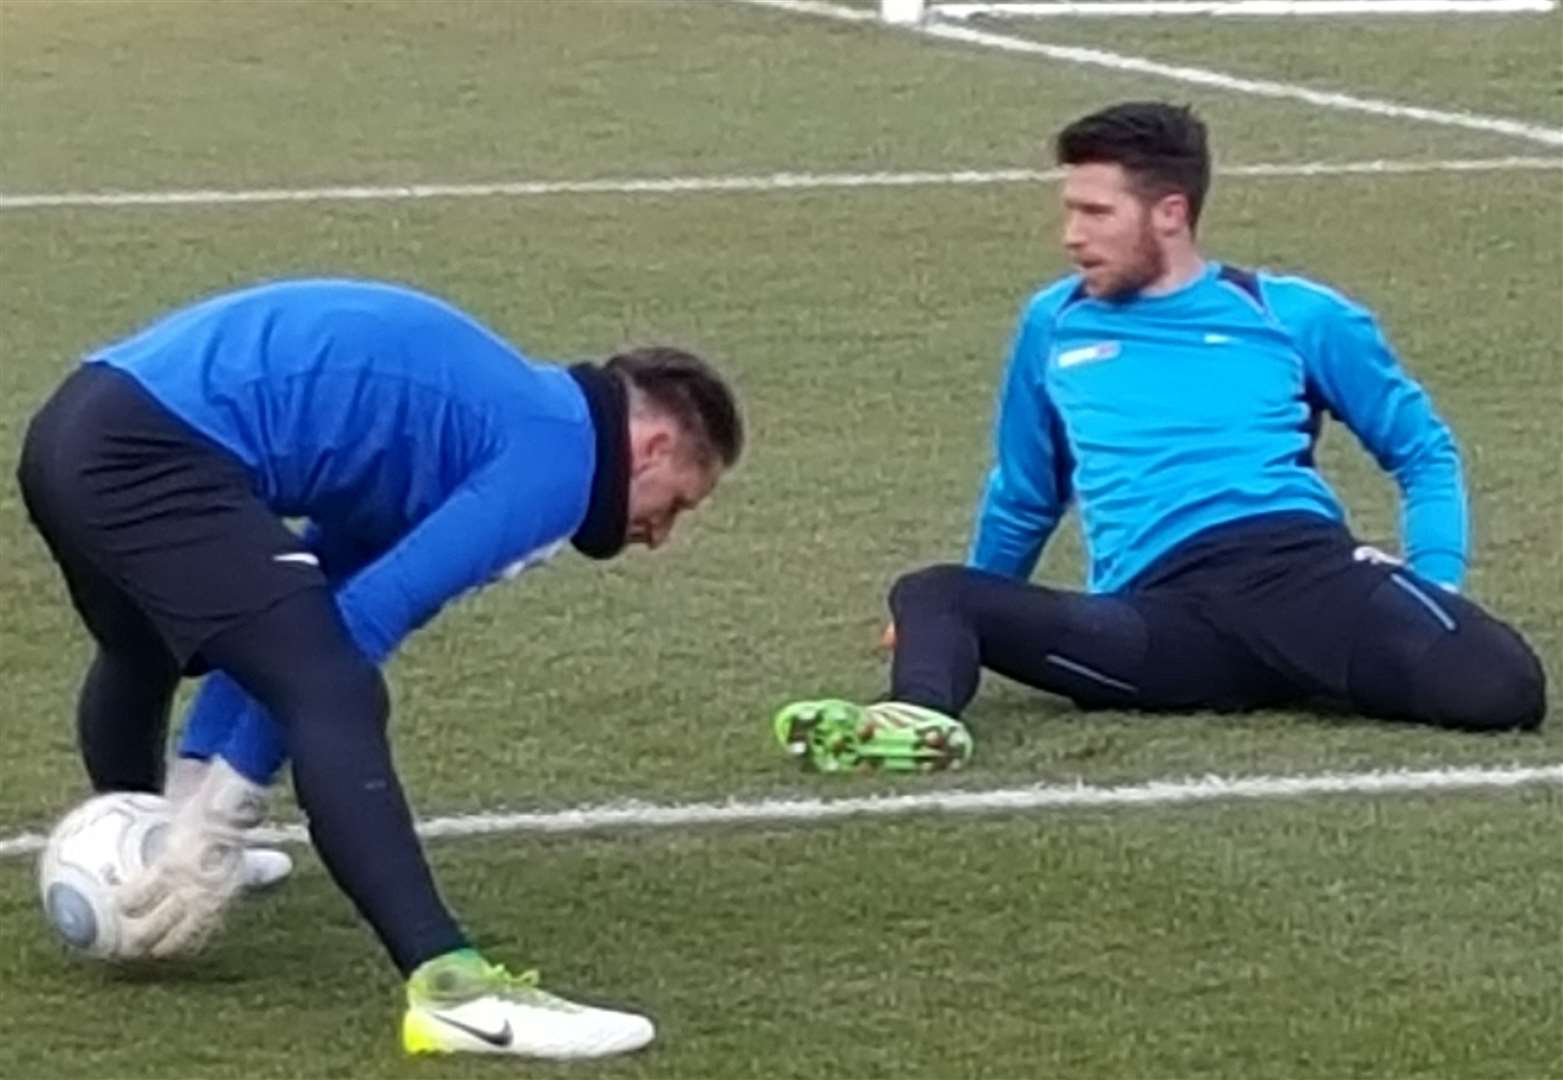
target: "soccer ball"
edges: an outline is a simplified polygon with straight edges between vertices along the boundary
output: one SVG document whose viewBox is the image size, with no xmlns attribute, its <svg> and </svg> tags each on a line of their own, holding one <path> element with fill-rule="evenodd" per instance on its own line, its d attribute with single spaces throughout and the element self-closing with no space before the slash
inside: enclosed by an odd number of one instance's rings
<svg viewBox="0 0 1563 1080">
<path fill-rule="evenodd" d="M 173 811 L 166 799 L 152 794 L 120 792 L 95 796 L 69 812 L 52 831 L 40 859 L 38 879 L 46 919 L 59 938 L 73 950 L 91 957 L 112 960 L 131 959 L 125 951 L 121 921 L 114 900 L 113 889 L 150 863 L 164 843 Z"/>
</svg>

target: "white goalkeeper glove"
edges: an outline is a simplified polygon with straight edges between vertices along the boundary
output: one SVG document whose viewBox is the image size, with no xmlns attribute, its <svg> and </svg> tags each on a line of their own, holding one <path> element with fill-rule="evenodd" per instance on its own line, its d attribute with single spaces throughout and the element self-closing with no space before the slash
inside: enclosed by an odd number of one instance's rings
<svg viewBox="0 0 1563 1080">
<path fill-rule="evenodd" d="M 243 882 L 243 832 L 260 822 L 265 810 L 266 788 L 243 777 L 220 757 L 213 759 L 191 791 L 179 791 L 165 845 L 146 869 L 120 886 L 115 899 L 124 923 L 125 952 L 132 956 L 161 958 L 197 952 L 220 927 L 224 911 Z"/>
<path fill-rule="evenodd" d="M 270 847 L 246 846 L 242 854 L 243 866 L 242 890 L 246 892 L 262 891 L 277 886 L 290 876 L 294 868 L 293 860 L 286 852 Z M 188 799 L 199 787 L 211 769 L 211 760 L 176 756 L 169 763 L 164 790 L 165 797 L 176 807 Z"/>
</svg>

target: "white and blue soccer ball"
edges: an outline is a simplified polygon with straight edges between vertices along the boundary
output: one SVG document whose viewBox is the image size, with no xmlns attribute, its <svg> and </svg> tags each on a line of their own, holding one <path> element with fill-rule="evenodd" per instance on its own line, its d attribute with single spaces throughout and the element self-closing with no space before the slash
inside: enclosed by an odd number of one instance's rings
<svg viewBox="0 0 1563 1080">
<path fill-rule="evenodd" d="M 46 919 L 57 936 L 73 951 L 98 959 L 121 960 L 133 958 L 126 949 L 122 923 L 114 899 L 114 889 L 150 863 L 164 843 L 172 811 L 166 799 L 153 794 L 118 792 L 94 796 L 68 813 L 52 830 L 39 861 L 38 881 Z"/>
</svg>

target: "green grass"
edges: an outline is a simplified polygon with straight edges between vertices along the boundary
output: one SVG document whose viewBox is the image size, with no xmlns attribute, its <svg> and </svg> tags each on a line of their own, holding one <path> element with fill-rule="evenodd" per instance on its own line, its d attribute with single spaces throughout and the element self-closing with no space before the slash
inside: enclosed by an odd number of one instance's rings
<svg viewBox="0 0 1563 1080">
<path fill-rule="evenodd" d="M 598 566 L 573 557 L 452 607 L 392 664 L 397 758 L 423 814 L 638 798 L 672 800 L 1229 774 L 1563 761 L 1563 734 L 1478 738 L 1285 711 L 1244 717 L 1090 714 L 995 679 L 971 712 L 980 754 L 968 773 L 924 783 L 879 777 L 827 782 L 796 774 L 768 741 L 767 713 L 798 694 L 877 692 L 885 671 L 873 649 L 888 584 L 908 567 L 961 554 L 984 462 L 993 389 L 1015 312 L 1029 291 L 1062 270 L 1049 185 L 694 196 L 599 196 L 141 210 L 0 211 L 0 475 L 10 476 L 25 420 L 82 350 L 197 294 L 282 273 L 351 273 L 409 280 L 464 304 L 536 356 L 570 360 L 650 337 L 695 344 L 737 377 L 754 431 L 750 456 L 666 552 Z M 509 960 L 541 964 L 556 986 L 647 1006 L 666 1035 L 652 1055 L 570 1076 L 1560 1076 L 1558 796 L 1533 794 L 1238 805 L 1171 811 L 439 844 L 432 850 L 448 893 L 484 943 Z M 1187 89 L 755 9 L 715 4 L 43 5 L 0 3 L 0 187 L 7 191 L 1028 165 L 1054 126 L 1104 101 Z M 1215 255 L 1320 276 L 1374 306 L 1465 447 L 1478 534 L 1471 593 L 1525 630 L 1556 680 L 1563 672 L 1562 433 L 1563 174 L 1557 172 L 1218 181 L 1206 228 Z M 131 981 L 62 962 L 42 930 L 25 865 L 0 865 L 0 1076 L 487 1076 L 493 1063 L 400 1064 L 390 1037 L 397 989 L 373 943 L 311 860 L 296 885 L 245 910 L 214 954 L 176 979 Z M 0 485 L 0 677 L 7 692 L 0 837 L 43 826 L 83 791 L 68 717 L 88 648 L 11 484 Z M 1432 104 L 1547 119 L 1545 42 L 1504 42 L 1514 73 L 1479 58 L 1438 80 L 1392 40 L 1368 50 L 1301 22 L 1287 36 L 1288 77 Z M 1522 141 L 1200 92 L 1222 158 L 1236 162 L 1532 153 Z M 1394 542 L 1394 491 L 1339 430 L 1323 457 L 1364 538 Z M 1167 58 L 1245 73 L 1242 48 L 1271 48 L 1268 31 L 1220 40 L 1167 25 Z M 1048 551 L 1043 578 L 1077 583 L 1080 547 L 1070 525 Z"/>
<path fill-rule="evenodd" d="M 433 846 L 445 888 L 497 954 L 540 966 L 555 987 L 653 1012 L 664 1038 L 646 1054 L 600 1067 L 525 1067 L 526 1076 L 793 1078 L 1229 1077 L 1244 1080 L 1398 1076 L 1524 1078 L 1554 1077 L 1563 1054 L 1556 912 L 1563 901 L 1563 864 L 1538 836 L 1555 829 L 1563 804 L 1555 791 L 1458 800 L 1411 798 L 1155 810 L 988 821 L 952 819 L 751 832 L 710 831 L 572 840 L 509 839 Z M 16 1076 L 468 1077 L 516 1074 L 490 1061 L 403 1062 L 391 1037 L 400 989 L 323 873 L 312 862 L 285 893 L 246 903 L 221 943 L 177 980 L 128 977 L 70 964 L 36 934 L 0 952 L 0 978 L 26 1006 L 0 1014 L 0 1034 Z M 13 867 L 0 871 L 0 913 L 8 924 L 33 917 L 32 881 Z M 1479 842 L 1489 863 L 1481 875 L 1448 854 Z"/>
<path fill-rule="evenodd" d="M 711 348 L 743 385 L 755 433 L 752 456 L 668 552 L 602 567 L 571 558 L 457 607 L 411 643 L 396 666 L 397 734 L 412 787 L 430 810 L 641 795 L 672 798 L 774 790 L 797 781 L 775 767 L 763 719 L 772 706 L 819 690 L 876 693 L 883 669 L 872 649 L 890 580 L 910 565 L 959 556 L 985 457 L 991 389 L 1015 308 L 1029 286 L 1060 269 L 1051 245 L 1053 189 L 1038 185 L 965 193 L 953 201 L 946 190 L 764 196 L 475 202 L 308 211 L 274 208 L 218 212 L 125 211 L 62 230 L 76 215 L 17 215 L 7 228 L 7 256 L 39 268 L 28 304 L 11 311 L 0 463 L 8 470 L 27 403 L 40 400 L 76 349 L 125 328 L 133 316 L 229 281 L 327 268 L 408 278 L 455 297 L 543 356 L 597 354 L 622 341 L 663 334 Z M 1563 277 L 1563 252 L 1522 239 L 1563 226 L 1553 176 L 1518 175 L 1461 177 L 1227 182 L 1212 205 L 1210 245 L 1235 260 L 1307 267 L 1372 302 L 1467 444 L 1479 540 L 1474 594 L 1515 620 L 1538 644 L 1555 673 L 1561 668 L 1555 501 L 1538 481 L 1561 456 L 1555 320 L 1546 285 Z M 1040 776 L 1115 779 L 1193 772 L 1558 758 L 1558 735 L 1484 739 L 1287 714 L 1242 718 L 1078 717 L 1067 705 L 998 685 L 971 714 L 983 743 L 970 785 Z M 24 723 L 12 725 L 18 761 L 38 779 L 0 789 L 0 820 L 44 821 L 76 775 L 63 713 L 86 648 L 13 498 L 0 509 L 7 545 L 32 555 L 0 568 L 6 594 L 29 597 L 25 618 L 0 629 L 9 687 Z M 1328 468 L 1353 503 L 1362 535 L 1394 541 L 1394 493 L 1342 431 L 1326 441 Z M 1078 582 L 1077 550 L 1068 544 L 1043 564 L 1048 580 Z M 1427 203 L 1450 208 L 1427 246 L 1409 251 Z M 657 258 L 651 266 L 617 258 L 629 232 Z M 829 251 L 788 241 L 808 230 L 832 238 Z"/>
<path fill-rule="evenodd" d="M 1124 54 L 1211 68 L 1229 75 L 1296 83 L 1315 89 L 1382 97 L 1397 103 L 1490 114 L 1556 127 L 1563 123 L 1563 12 L 1427 18 L 1419 16 L 1153 19 L 1133 18 L 982 20 L 983 28 L 1054 44 L 1087 45 Z"/>
<path fill-rule="evenodd" d="M 1224 134 L 1223 150 L 1249 161 L 1514 152 L 1516 141 L 1253 100 L 819 20 L 713 2 L 337 3 L 39 3 L 11 0 L 0 7 L 0 150 L 0 189 L 174 187 L 675 174 L 751 171 L 1033 164 L 1046 132 L 1088 108 L 1149 89 L 1198 101 Z"/>
</svg>

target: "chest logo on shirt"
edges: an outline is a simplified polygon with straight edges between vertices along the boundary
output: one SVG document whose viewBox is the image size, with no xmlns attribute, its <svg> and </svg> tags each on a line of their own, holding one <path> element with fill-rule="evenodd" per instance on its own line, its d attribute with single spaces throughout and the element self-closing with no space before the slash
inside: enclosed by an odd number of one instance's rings
<svg viewBox="0 0 1563 1080">
<path fill-rule="evenodd" d="M 1059 368 L 1069 368 L 1080 364 L 1104 361 L 1118 356 L 1121 350 L 1118 342 L 1109 341 L 1062 351 L 1057 354 L 1056 363 Z"/>
</svg>

